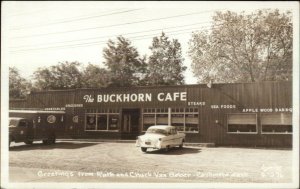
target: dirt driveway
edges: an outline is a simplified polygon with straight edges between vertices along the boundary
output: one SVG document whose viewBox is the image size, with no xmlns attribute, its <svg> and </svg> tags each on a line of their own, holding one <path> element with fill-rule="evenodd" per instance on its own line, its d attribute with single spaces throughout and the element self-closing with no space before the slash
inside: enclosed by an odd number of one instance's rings
<svg viewBox="0 0 300 189">
<path fill-rule="evenodd" d="M 186 146 L 182 149 L 177 148 L 173 149 L 168 152 L 154 151 L 143 153 L 131 143 L 84 142 L 59 142 L 55 145 L 47 146 L 37 142 L 30 146 L 21 144 L 15 144 L 10 148 L 9 157 L 9 176 L 10 182 L 195 182 L 199 183 L 216 182 L 245 183 L 249 182 L 253 183 L 274 182 L 292 182 L 292 150 L 286 150 L 262 149 L 240 148 L 227 148 L 223 147 L 213 148 L 208 148 L 190 147 Z"/>
</svg>

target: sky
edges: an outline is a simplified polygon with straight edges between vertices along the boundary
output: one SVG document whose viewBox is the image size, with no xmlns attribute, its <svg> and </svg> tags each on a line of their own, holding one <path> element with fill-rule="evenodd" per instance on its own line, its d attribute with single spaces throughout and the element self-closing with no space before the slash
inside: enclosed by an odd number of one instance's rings
<svg viewBox="0 0 300 189">
<path fill-rule="evenodd" d="M 300 6 L 295 2 L 273 2 L 269 1 L 265 2 L 198 2 L 194 1 L 190 2 L 164 2 L 160 1 L 148 2 L 111 2 L 91 1 L 87 2 L 83 1 L 36 1 L 4 1 L 2 4 L 1 16 L 2 40 L 2 47 L 4 55 L 2 71 L 8 70 L 8 67 L 15 67 L 19 70 L 20 75 L 28 79 L 32 79 L 33 72 L 40 67 L 48 67 L 64 61 L 77 61 L 85 65 L 89 63 L 96 64 L 104 67 L 103 49 L 109 39 L 114 40 L 121 35 L 129 39 L 136 48 L 141 56 L 150 54 L 149 46 L 151 45 L 153 37 L 160 35 L 163 30 L 170 39 L 178 39 L 182 46 L 182 52 L 184 59 L 184 65 L 188 68 L 184 74 L 186 84 L 195 84 L 197 81 L 192 72 L 191 65 L 191 61 L 188 55 L 188 42 L 191 38 L 192 32 L 204 30 L 209 30 L 212 23 L 212 17 L 216 11 L 252 12 L 259 9 L 268 8 L 274 9 L 277 8 L 282 11 L 289 10 L 295 11 L 295 6 Z"/>
</svg>

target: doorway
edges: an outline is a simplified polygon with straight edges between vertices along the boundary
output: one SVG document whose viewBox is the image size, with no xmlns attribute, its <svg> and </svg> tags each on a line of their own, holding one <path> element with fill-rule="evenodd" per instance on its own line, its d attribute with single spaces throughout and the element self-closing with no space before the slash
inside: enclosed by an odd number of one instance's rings
<svg viewBox="0 0 300 189">
<path fill-rule="evenodd" d="M 122 133 L 128 133 L 137 134 L 139 133 L 140 117 L 140 109 L 123 109 L 122 112 Z"/>
</svg>

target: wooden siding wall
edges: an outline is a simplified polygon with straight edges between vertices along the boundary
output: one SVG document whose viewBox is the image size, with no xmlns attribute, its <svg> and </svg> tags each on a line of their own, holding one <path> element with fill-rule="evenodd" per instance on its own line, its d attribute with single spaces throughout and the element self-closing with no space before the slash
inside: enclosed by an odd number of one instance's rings
<svg viewBox="0 0 300 189">
<path fill-rule="evenodd" d="M 27 101 L 24 99 L 25 100 L 13 99 L 11 100 L 9 100 L 9 107 L 12 108 L 17 108 L 22 109 L 27 107 Z"/>
<path fill-rule="evenodd" d="M 72 135 L 83 137 L 88 133 L 84 131 L 84 113 L 87 108 L 157 108 L 180 107 L 188 107 L 188 102 L 205 102 L 205 105 L 197 106 L 199 110 L 199 133 L 187 133 L 187 142 L 212 142 L 218 145 L 277 146 L 292 146 L 292 134 L 261 134 L 260 119 L 260 112 L 256 112 L 258 119 L 257 134 L 231 134 L 227 133 L 227 114 L 232 113 L 242 113 L 243 109 L 278 108 L 292 108 L 292 82 L 286 82 L 269 82 L 249 83 L 227 84 L 213 84 L 210 89 L 205 84 L 199 85 L 169 86 L 159 87 L 143 87 L 121 88 L 91 89 L 81 89 L 65 91 L 52 91 L 33 93 L 28 96 L 26 106 L 23 101 L 10 103 L 11 108 L 25 107 L 30 108 L 40 108 L 63 107 L 67 104 L 83 104 L 83 108 L 66 108 L 66 112 L 68 116 L 66 123 L 66 129 Z M 187 92 L 187 102 L 160 102 L 156 101 L 150 102 L 137 102 L 107 103 L 103 104 L 95 103 L 86 103 L 83 98 L 84 95 L 91 95 L 96 100 L 98 94 L 152 93 L 154 98 L 160 92 Z M 107 137 L 116 138 L 121 135 L 118 133 L 108 133 L 94 132 L 91 137 Z M 212 108 L 212 105 L 235 105 L 237 108 Z M 79 123 L 71 122 L 74 115 L 79 115 Z"/>
</svg>

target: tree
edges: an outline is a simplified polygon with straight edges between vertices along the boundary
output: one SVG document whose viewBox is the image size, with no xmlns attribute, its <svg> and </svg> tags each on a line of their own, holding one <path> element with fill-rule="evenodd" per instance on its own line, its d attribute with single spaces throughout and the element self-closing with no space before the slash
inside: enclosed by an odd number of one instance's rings
<svg viewBox="0 0 300 189">
<path fill-rule="evenodd" d="M 25 98 L 28 92 L 30 91 L 31 87 L 31 83 L 22 77 L 21 77 L 17 68 L 13 67 L 9 67 L 9 98 L 14 99 L 21 99 Z"/>
<path fill-rule="evenodd" d="M 193 33 L 189 43 L 189 55 L 192 60 L 192 64 L 193 72 L 200 82 L 207 82 L 210 80 L 217 82 L 251 82 L 267 80 L 290 80 L 292 76 L 292 33 L 291 12 L 281 13 L 277 10 L 261 10 L 247 15 L 243 12 L 239 14 L 229 11 L 223 13 L 218 11 L 213 18 L 212 32 L 204 31 Z"/>
<path fill-rule="evenodd" d="M 169 40 L 163 31 L 160 37 L 154 37 L 152 42 L 152 46 L 149 47 L 152 53 L 150 57 L 149 56 L 148 66 L 147 81 L 149 85 L 179 85 L 184 83 L 184 78 L 183 73 L 186 68 L 183 64 L 184 58 L 183 60 L 182 55 L 181 46 L 177 39 Z"/>
<path fill-rule="evenodd" d="M 82 86 L 82 74 L 79 69 L 80 63 L 76 62 L 69 62 L 65 61 L 67 62 L 59 63 L 54 66 L 52 66 L 48 68 L 38 68 L 38 70 L 34 72 L 35 86 L 36 90 L 41 90 L 62 89 L 70 89 L 81 88 Z"/>
<path fill-rule="evenodd" d="M 110 85 L 111 80 L 109 72 L 105 69 L 95 65 L 91 64 L 89 64 L 85 69 L 82 74 L 82 86 L 86 88 L 95 88 L 106 87 L 109 85 Z"/>
<path fill-rule="evenodd" d="M 103 50 L 105 61 L 104 63 L 108 68 L 111 74 L 111 86 L 132 86 L 139 85 L 143 77 L 145 69 L 145 64 L 143 59 L 139 58 L 139 54 L 136 48 L 132 47 L 130 41 L 122 36 L 118 37 L 116 42 L 109 40 L 107 44 L 108 47 Z"/>
</svg>

